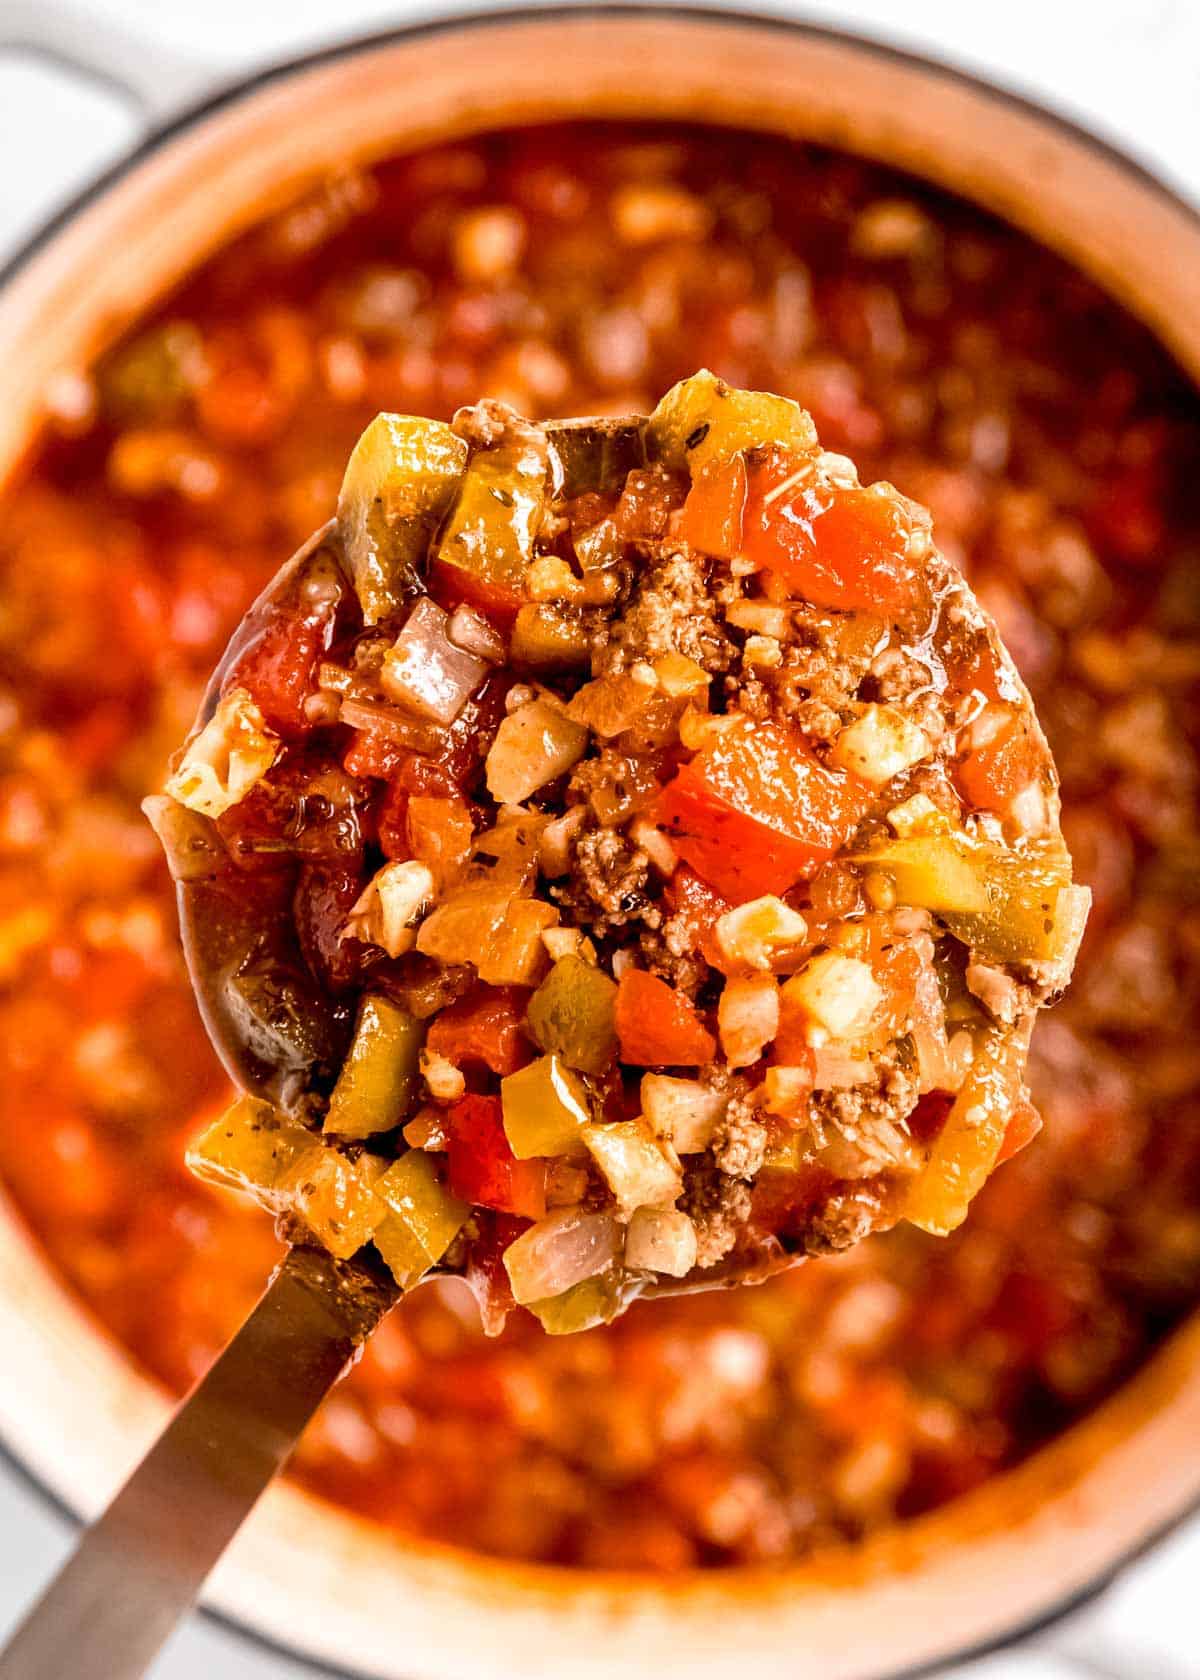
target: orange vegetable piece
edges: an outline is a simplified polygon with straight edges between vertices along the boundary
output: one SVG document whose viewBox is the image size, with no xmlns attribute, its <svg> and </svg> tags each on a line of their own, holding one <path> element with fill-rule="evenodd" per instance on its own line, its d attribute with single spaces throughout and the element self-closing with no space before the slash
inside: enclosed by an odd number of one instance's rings
<svg viewBox="0 0 1200 1680">
<path fill-rule="evenodd" d="M 731 907 L 729 901 L 715 891 L 691 868 L 684 864 L 678 866 L 665 890 L 665 897 L 672 914 L 682 919 L 686 927 L 689 941 L 712 967 L 723 968 L 725 960 L 715 938 L 716 923 Z"/>
<path fill-rule="evenodd" d="M 1000 810 L 1036 777 L 1041 767 L 1042 755 L 1026 720 L 1020 712 L 1013 710 L 992 739 L 968 752 L 954 767 L 954 780 L 963 797 L 977 809 Z"/>
<path fill-rule="evenodd" d="M 1017 1104 L 1012 1113 L 995 1165 L 999 1166 L 1023 1150 L 1041 1131 L 1044 1121 L 1032 1101 L 1025 1100 Z"/>
<path fill-rule="evenodd" d="M 915 601 L 921 572 L 920 565 L 908 558 L 910 523 L 902 504 L 892 497 L 869 489 L 837 487 L 815 480 L 806 462 L 779 450 L 750 470 L 740 551 L 761 568 L 777 574 L 792 592 L 816 604 L 834 608 L 901 612 Z"/>
<path fill-rule="evenodd" d="M 431 870 L 441 888 L 458 875 L 470 855 L 473 833 L 470 811 L 464 799 L 456 797 L 438 797 L 414 794 L 408 800 L 406 816 L 407 840 L 411 856 L 425 863 Z"/>
<path fill-rule="evenodd" d="M 872 791 L 850 774 L 827 770 L 811 754 L 800 736 L 776 724 L 760 723 L 726 732 L 681 769 L 658 801 L 657 821 L 668 830 L 680 854 L 709 886 L 735 904 L 769 893 L 779 894 L 810 875 L 846 843 L 869 806 Z"/>
<path fill-rule="evenodd" d="M 638 969 L 629 969 L 620 977 L 615 1006 L 615 1020 L 621 1061 L 638 1066 L 697 1066 L 707 1064 L 716 1056 L 716 1041 L 699 1018 L 688 997 L 661 979 Z"/>
<path fill-rule="evenodd" d="M 709 466 L 694 480 L 681 513 L 680 534 L 683 540 L 705 553 L 728 558 L 738 554 L 741 548 L 748 489 L 748 479 L 745 458 L 739 454 L 732 459 Z"/>
</svg>

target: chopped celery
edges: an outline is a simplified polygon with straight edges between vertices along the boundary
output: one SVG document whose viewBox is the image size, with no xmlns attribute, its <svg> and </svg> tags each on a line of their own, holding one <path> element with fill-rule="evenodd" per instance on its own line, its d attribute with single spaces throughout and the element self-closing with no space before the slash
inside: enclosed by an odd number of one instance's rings
<svg viewBox="0 0 1200 1680">
<path fill-rule="evenodd" d="M 519 1159 L 566 1154 L 578 1145 L 582 1130 L 590 1120 L 587 1094 L 581 1082 L 555 1054 L 539 1058 L 501 1081 L 501 1092 L 504 1130 L 514 1155 Z"/>
<path fill-rule="evenodd" d="M 419 1055 L 424 1036 L 424 1025 L 387 998 L 367 993 L 360 1002 L 354 1038 L 332 1094 L 324 1124 L 324 1132 L 347 1138 L 364 1138 L 393 1128 L 405 1120 L 417 1077 Z"/>
<path fill-rule="evenodd" d="M 241 1096 L 187 1148 L 186 1162 L 190 1170 L 203 1180 L 247 1193 L 272 1212 L 281 1211 L 287 1199 L 279 1193 L 280 1182 L 297 1160 L 313 1146 L 313 1136 L 270 1104 L 248 1096 Z"/>
<path fill-rule="evenodd" d="M 361 435 L 348 462 L 338 502 L 339 527 L 366 624 L 373 624 L 397 611 L 414 588 L 433 526 L 444 511 L 466 465 L 468 445 L 440 421 L 384 413 L 377 416 Z"/>
<path fill-rule="evenodd" d="M 662 398 L 649 420 L 649 435 L 654 451 L 669 467 L 687 467 L 694 477 L 709 464 L 750 448 L 773 443 L 790 449 L 810 451 L 816 447 L 816 431 L 810 416 L 798 403 L 771 394 L 734 389 L 705 369 L 673 386 Z"/>
<path fill-rule="evenodd" d="M 288 1205 L 335 1258 L 349 1259 L 371 1238 L 388 1213 L 388 1206 L 375 1192 L 382 1163 L 366 1155 L 355 1162 L 335 1148 L 316 1142 L 288 1170 L 280 1185 Z"/>
<path fill-rule="evenodd" d="M 1071 861 L 1060 838 L 1029 842 L 1011 849 L 955 832 L 891 840 L 856 856 L 855 863 L 885 871 L 894 882 L 899 901 L 935 911 L 954 935 L 968 945 L 980 960 L 994 962 L 1043 961 L 1070 964 L 1081 933 L 1088 901 L 1085 889 L 1071 887 Z"/>
<path fill-rule="evenodd" d="M 410 1287 L 431 1266 L 440 1260 L 469 1215 L 470 1206 L 451 1195 L 440 1183 L 433 1158 L 422 1150 L 411 1150 L 386 1169 L 374 1187 L 376 1195 L 388 1205 L 389 1213 L 374 1232 L 374 1242 L 401 1287 Z"/>
<path fill-rule="evenodd" d="M 534 557 L 535 541 L 541 525 L 546 502 L 548 457 L 545 432 L 531 425 L 472 456 L 461 482 L 458 497 L 437 549 L 436 560 L 470 575 L 486 595 L 493 590 L 514 603 L 523 596 L 526 570 Z"/>
<path fill-rule="evenodd" d="M 902 1213 L 911 1223 L 935 1235 L 948 1235 L 965 1219 L 971 1199 L 982 1187 L 997 1160 L 1014 1107 L 1024 1093 L 1022 1074 L 1029 1033 L 994 1032 L 985 1034 L 977 1046 L 973 1064 L 930 1151 L 929 1158 L 908 1189 Z"/>
<path fill-rule="evenodd" d="M 597 1075 L 609 1065 L 616 1053 L 617 1042 L 614 1018 L 616 983 L 597 967 L 572 953 L 560 958 L 530 1000 L 527 1016 L 528 1030 L 542 1050 L 557 1055 L 567 1067 Z"/>
<path fill-rule="evenodd" d="M 682 1190 L 682 1176 L 677 1166 L 668 1158 L 657 1140 L 642 1122 L 630 1121 L 586 1126 L 583 1141 L 599 1167 L 621 1207 L 630 1210 L 643 1206 L 658 1207 L 673 1203 Z"/>
</svg>

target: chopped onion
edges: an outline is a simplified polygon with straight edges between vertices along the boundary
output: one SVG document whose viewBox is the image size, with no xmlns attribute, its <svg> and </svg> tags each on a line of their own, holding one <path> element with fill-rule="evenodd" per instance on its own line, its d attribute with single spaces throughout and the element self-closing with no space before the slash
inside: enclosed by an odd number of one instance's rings
<svg viewBox="0 0 1200 1680">
<path fill-rule="evenodd" d="M 640 1092 L 644 1119 L 657 1136 L 669 1142 L 679 1155 L 701 1153 L 709 1146 L 718 1123 L 724 1115 L 729 1103 L 729 1095 L 703 1085 L 699 1081 L 649 1073 L 642 1078 Z"/>
<path fill-rule="evenodd" d="M 353 938 L 379 947 L 395 958 L 410 950 L 416 938 L 411 927 L 423 909 L 432 901 L 435 891 L 434 877 L 426 865 L 416 860 L 388 862 L 377 872 L 353 906 L 338 939 Z"/>
<path fill-rule="evenodd" d="M 778 984 L 773 975 L 758 973 L 748 977 L 736 977 L 728 980 L 718 1001 L 718 1028 L 722 1051 L 731 1068 L 749 1067 L 758 1061 L 766 1045 L 774 1039 L 779 1029 L 780 1005 Z"/>
<path fill-rule="evenodd" d="M 817 955 L 785 984 L 785 997 L 803 1009 L 811 1021 L 810 1042 L 815 1046 L 833 1039 L 852 1038 L 866 1029 L 882 998 L 882 992 L 869 966 L 859 959 L 828 950 Z"/>
<path fill-rule="evenodd" d="M 384 654 L 379 683 L 388 697 L 431 720 L 446 725 L 452 723 L 487 674 L 487 660 L 455 644 L 447 634 L 448 614 L 426 595 L 417 601 L 393 646 Z"/>
<path fill-rule="evenodd" d="M 489 792 L 498 803 L 521 803 L 533 793 L 571 768 L 583 755 L 587 742 L 587 730 L 543 699 L 538 699 L 505 717 L 486 757 L 486 778 Z"/>
<path fill-rule="evenodd" d="M 505 659 L 506 649 L 503 637 L 485 618 L 468 605 L 460 604 L 449 618 L 447 636 L 456 646 L 493 664 L 499 664 Z"/>
<path fill-rule="evenodd" d="M 262 713 L 246 689 L 234 688 L 221 698 L 211 719 L 188 744 L 175 771 L 166 781 L 164 792 L 191 810 L 215 819 L 240 801 L 271 768 L 282 743 L 268 727 Z"/>
<path fill-rule="evenodd" d="M 856 1054 L 844 1045 L 828 1044 L 813 1050 L 814 1070 L 810 1086 L 817 1090 L 846 1090 L 873 1082 L 876 1076 L 871 1060 L 867 1057 Z"/>
<path fill-rule="evenodd" d="M 342 722 L 350 727 L 369 731 L 396 745 L 421 753 L 435 753 L 445 746 L 445 735 L 443 730 L 393 706 L 376 701 L 346 698 L 342 701 L 340 717 Z"/>
<path fill-rule="evenodd" d="M 625 1248 L 625 1264 L 632 1269 L 649 1270 L 675 1277 L 684 1277 L 697 1262 L 697 1234 L 692 1220 L 680 1210 L 642 1207 L 635 1211 L 628 1226 Z"/>
<path fill-rule="evenodd" d="M 633 1121 L 585 1126 L 582 1130 L 583 1141 L 599 1167 L 621 1207 L 628 1210 L 644 1205 L 665 1206 L 674 1201 L 682 1190 L 682 1178 L 678 1166 L 668 1159 L 656 1137 L 641 1123 Z"/>
<path fill-rule="evenodd" d="M 503 1258 L 516 1302 L 525 1305 L 556 1296 L 605 1270 L 621 1256 L 621 1228 L 612 1216 L 572 1207 L 550 1214 L 527 1229 L 504 1252 Z"/>
</svg>

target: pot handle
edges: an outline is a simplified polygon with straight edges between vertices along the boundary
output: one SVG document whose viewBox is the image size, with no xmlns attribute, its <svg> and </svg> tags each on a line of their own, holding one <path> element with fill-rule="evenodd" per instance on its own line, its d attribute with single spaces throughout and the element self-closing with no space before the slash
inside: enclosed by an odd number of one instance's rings
<svg viewBox="0 0 1200 1680">
<path fill-rule="evenodd" d="M 96 84 L 121 99 L 147 131 L 181 108 L 211 92 L 228 77 L 228 72 L 193 56 L 181 53 L 70 0 L 0 0 L 0 52 L 32 55 L 77 78 Z"/>
</svg>

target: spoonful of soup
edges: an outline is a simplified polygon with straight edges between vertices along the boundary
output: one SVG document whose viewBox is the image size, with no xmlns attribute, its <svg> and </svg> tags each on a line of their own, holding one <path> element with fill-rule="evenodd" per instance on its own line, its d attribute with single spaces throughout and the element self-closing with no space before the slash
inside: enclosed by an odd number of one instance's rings
<svg viewBox="0 0 1200 1680">
<path fill-rule="evenodd" d="M 186 949 L 211 1034 L 244 1095 L 195 1141 L 188 1160 L 201 1176 L 244 1189 L 283 1218 L 288 1234 L 346 1260 L 366 1249 L 403 1292 L 437 1271 L 465 1276 L 493 1329 L 515 1302 L 557 1334 L 606 1322 L 641 1295 L 746 1281 L 908 1219 L 935 1233 L 954 1229 L 992 1168 L 1038 1129 L 1022 1078 L 1032 1020 L 1066 985 L 1088 908 L 1059 832 L 1055 771 L 1027 694 L 990 621 L 933 543 L 928 514 L 887 485 L 860 486 L 852 462 L 823 451 L 802 408 L 698 373 L 669 392 L 651 417 L 535 425 L 494 401 L 461 411 L 452 424 L 381 414 L 352 453 L 335 519 L 278 577 L 235 636 L 163 795 L 148 805 L 177 877 Z"/>
<path fill-rule="evenodd" d="M 1033 1019 L 1067 985 L 1089 905 L 1061 838 L 1056 774 L 1026 691 L 986 614 L 933 544 L 929 515 L 886 483 L 863 488 L 850 461 L 825 451 L 798 405 L 698 374 L 670 390 L 650 417 L 534 424 L 494 401 L 461 411 L 451 423 L 381 414 L 356 445 L 334 519 L 280 572 L 234 636 L 163 792 L 145 804 L 176 877 L 185 953 L 209 1033 L 242 1094 L 194 1140 L 188 1162 L 203 1178 L 247 1192 L 278 1217 L 290 1251 L 252 1314 L 0 1656 L 2 1680 L 124 1680 L 142 1673 L 324 1398 L 391 1305 L 430 1276 L 464 1278 L 493 1333 L 518 1306 L 556 1335 L 606 1323 L 639 1297 L 747 1283 L 906 1219 L 935 1234 L 957 1227 L 989 1172 L 1037 1133 L 1023 1071 Z"/>
</svg>

